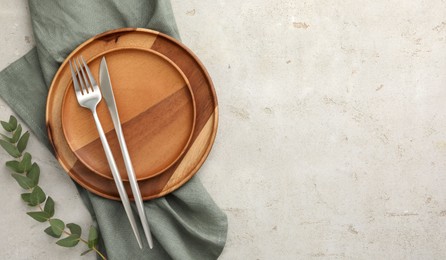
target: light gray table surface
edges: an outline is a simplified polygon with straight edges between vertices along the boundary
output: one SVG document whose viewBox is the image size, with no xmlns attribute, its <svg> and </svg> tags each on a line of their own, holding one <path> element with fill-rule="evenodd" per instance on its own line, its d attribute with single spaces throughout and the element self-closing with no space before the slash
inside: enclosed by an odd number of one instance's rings
<svg viewBox="0 0 446 260">
<path fill-rule="evenodd" d="M 211 195 L 229 217 L 228 241 L 220 259 L 446 259 L 446 2 L 442 0 L 312 1 L 233 1 L 172 1 L 183 42 L 195 52 L 207 68 L 214 82 L 219 101 L 220 120 L 217 138 L 210 156 L 198 174 Z M 65 249 L 54 244 L 55 240 L 42 232 L 46 226 L 36 222 L 25 214 L 27 206 L 19 200 L 21 191 L 2 165 L 0 177 L 0 198 L 2 202 L 0 217 L 0 259 L 78 259 L 84 248 Z M 80 199 L 73 184 L 50 153 L 31 136 L 30 151 L 42 169 L 41 181 L 43 188 L 57 201 L 57 214 L 62 219 L 80 224 L 86 230 L 91 220 Z M 30 50 L 34 44 L 26 1 L 0 0 L 0 70 Z M 10 108 L 0 99 L 0 119 L 7 119 L 11 113 Z M 5 152 L 0 152 L 0 164 L 9 159 Z M 83 259 L 94 259 L 93 253 Z"/>
</svg>

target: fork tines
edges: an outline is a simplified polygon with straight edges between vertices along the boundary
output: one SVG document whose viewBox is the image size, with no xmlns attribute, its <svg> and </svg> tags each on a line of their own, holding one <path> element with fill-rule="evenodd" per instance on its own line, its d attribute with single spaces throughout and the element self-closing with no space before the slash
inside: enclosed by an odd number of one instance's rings
<svg viewBox="0 0 446 260">
<path fill-rule="evenodd" d="M 74 87 L 77 94 L 85 94 L 99 90 L 98 86 L 90 70 L 82 56 L 73 59 L 73 63 L 70 59 L 69 61 L 70 67 L 72 75 Z"/>
</svg>

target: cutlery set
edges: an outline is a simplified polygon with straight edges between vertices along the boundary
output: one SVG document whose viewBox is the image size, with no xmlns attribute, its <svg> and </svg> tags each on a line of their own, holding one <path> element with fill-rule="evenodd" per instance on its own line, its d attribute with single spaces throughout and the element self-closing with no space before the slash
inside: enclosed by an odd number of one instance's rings
<svg viewBox="0 0 446 260">
<path fill-rule="evenodd" d="M 140 248 L 142 248 L 142 243 L 130 202 L 113 155 L 100 121 L 96 109 L 101 100 L 103 95 L 117 135 L 125 166 L 133 195 L 139 216 L 149 247 L 153 249 L 153 242 L 149 226 L 143 205 L 143 201 L 134 170 L 126 144 L 112 88 L 111 81 L 105 57 L 102 58 L 99 71 L 100 84 L 98 85 L 82 55 L 80 58 L 75 58 L 69 61 L 71 74 L 75 93 L 79 105 L 90 110 L 92 113 L 107 160 L 109 166 L 121 200 L 130 223 Z"/>
</svg>

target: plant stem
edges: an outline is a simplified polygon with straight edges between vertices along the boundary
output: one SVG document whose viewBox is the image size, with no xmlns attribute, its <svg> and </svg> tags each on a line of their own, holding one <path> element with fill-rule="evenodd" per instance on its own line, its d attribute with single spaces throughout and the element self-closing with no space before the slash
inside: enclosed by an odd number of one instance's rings
<svg viewBox="0 0 446 260">
<path fill-rule="evenodd" d="M 97 246 L 93 246 L 91 249 L 97 253 L 103 260 L 106 260 L 106 257 L 95 247 Z M 85 240 L 80 237 L 79 240 L 88 246 L 88 241 Z M 63 233 L 69 236 L 72 235 L 72 234 L 64 229 L 65 230 L 62 230 Z M 40 204 L 38 206 L 41 211 L 44 211 Z M 48 222 L 52 219 L 51 218 L 47 220 Z"/>
<path fill-rule="evenodd" d="M 98 250 L 95 246 L 91 248 L 104 260 L 106 260 L 106 257 L 99 251 Z"/>
<path fill-rule="evenodd" d="M 106 258 L 94 245 L 91 249 L 97 253 L 102 259 L 106 260 Z M 80 237 L 79 240 L 88 246 L 88 241 L 85 240 Z M 73 235 L 71 233 L 65 230 L 63 230 L 63 234 L 64 233 L 69 236 L 69 235 Z"/>
<path fill-rule="evenodd" d="M 97 253 L 102 259 L 106 260 L 105 256 L 99 251 L 98 250 L 94 245 L 91 249 Z M 85 240 L 81 238 L 79 238 L 80 240 L 81 241 L 87 245 L 88 247 L 88 241 Z"/>
<path fill-rule="evenodd" d="M 94 246 L 90 249 L 96 252 L 103 260 L 106 260 L 106 257 L 95 247 L 97 246 Z M 21 159 L 23 160 L 24 151 L 23 150 L 20 154 L 20 156 L 15 159 L 19 160 Z M 79 241 L 81 241 L 88 246 L 88 241 L 83 239 L 80 237 L 79 236 Z M 64 229 L 63 228 L 62 232 L 69 236 L 72 235 L 72 234 Z M 44 210 L 41 205 L 42 204 L 39 204 L 37 205 L 41 212 L 44 212 Z M 34 189 L 35 188 L 29 188 L 26 190 L 30 193 L 32 193 Z M 15 117 L 11 116 L 9 121 L 10 123 L 13 117 L 16 121 Z M 52 218 L 50 218 L 46 220 L 48 221 L 46 222 L 50 222 L 51 219 L 52 221 Z M 13 143 L 12 145 L 16 148 L 18 147 Z M 19 123 L 16 127 L 17 130 L 17 127 L 21 127 Z M 19 135 L 19 140 L 17 141 L 20 141 L 21 137 Z M 4 138 L 8 138 L 7 137 L 3 135 Z M 25 142 L 25 147 L 23 148 L 26 148 L 26 144 Z M 3 126 L 5 129 L 6 130 L 5 126 Z M 10 141 L 9 141 L 10 143 L 12 142 Z M 27 172 L 24 173 L 27 174 Z M 2 124 L 4 123 L 3 121 Z M 25 135 L 27 132 L 24 134 Z"/>
</svg>

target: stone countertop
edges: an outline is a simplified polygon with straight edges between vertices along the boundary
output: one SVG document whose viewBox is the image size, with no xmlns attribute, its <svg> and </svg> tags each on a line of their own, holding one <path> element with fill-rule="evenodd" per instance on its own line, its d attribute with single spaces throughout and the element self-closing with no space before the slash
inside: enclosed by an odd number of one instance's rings
<svg viewBox="0 0 446 260">
<path fill-rule="evenodd" d="M 172 1 L 183 42 L 196 53 L 207 68 L 214 82 L 219 101 L 220 115 L 219 130 L 213 150 L 198 175 L 217 203 L 227 213 L 229 220 L 228 241 L 220 259 L 446 259 L 446 70 L 446 4 L 443 0 L 421 1 L 309 1 Z M 77 259 L 83 248 L 65 249 L 54 244 L 54 239 L 43 234 L 44 226 L 25 215 L 26 207 L 20 200 L 21 191 L 4 168 L 0 178 L 0 197 L 2 201 L 0 259 Z M 79 223 L 86 229 L 91 221 L 71 181 L 63 172 L 56 159 L 32 136 L 29 149 L 42 169 L 42 186 L 57 202 L 57 211 L 61 219 Z M 27 52 L 34 44 L 26 1 L 0 0 L 0 70 Z M 0 118 L 6 119 L 12 113 L 9 107 L 0 99 Z M 9 157 L 2 151 L 0 159 L 3 163 Z M 83 259 L 94 259 L 93 254 Z"/>
</svg>

